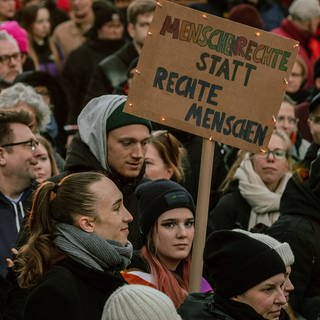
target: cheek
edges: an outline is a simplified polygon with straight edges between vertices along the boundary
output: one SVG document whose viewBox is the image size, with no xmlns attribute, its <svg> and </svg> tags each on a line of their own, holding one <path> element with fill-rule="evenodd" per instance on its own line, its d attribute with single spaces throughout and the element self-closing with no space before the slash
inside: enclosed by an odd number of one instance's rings
<svg viewBox="0 0 320 320">
<path fill-rule="evenodd" d="M 166 247 L 167 243 L 169 244 L 170 238 L 171 240 L 170 232 L 169 230 L 163 229 L 162 230 L 161 225 L 158 229 L 158 231 L 154 233 L 153 238 L 153 242 L 155 246 L 158 250 L 160 250 L 165 247 Z"/>
</svg>

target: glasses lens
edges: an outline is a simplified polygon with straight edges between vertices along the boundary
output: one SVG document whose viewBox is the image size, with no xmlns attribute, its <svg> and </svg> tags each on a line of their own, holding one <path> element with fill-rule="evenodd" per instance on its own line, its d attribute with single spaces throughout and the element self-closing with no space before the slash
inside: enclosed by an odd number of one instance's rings
<svg viewBox="0 0 320 320">
<path fill-rule="evenodd" d="M 283 150 L 277 149 L 271 152 L 273 153 L 273 154 L 276 159 L 284 159 L 286 156 L 286 152 Z"/>
<path fill-rule="evenodd" d="M 39 145 L 39 141 L 35 140 L 32 140 L 31 143 L 31 147 L 32 151 L 35 151 L 38 145 Z"/>
<path fill-rule="evenodd" d="M 17 60 L 21 58 L 21 54 L 19 53 L 15 53 L 11 55 L 6 55 L 0 56 L 0 62 L 4 64 L 8 63 L 11 59 L 16 60 Z"/>
</svg>

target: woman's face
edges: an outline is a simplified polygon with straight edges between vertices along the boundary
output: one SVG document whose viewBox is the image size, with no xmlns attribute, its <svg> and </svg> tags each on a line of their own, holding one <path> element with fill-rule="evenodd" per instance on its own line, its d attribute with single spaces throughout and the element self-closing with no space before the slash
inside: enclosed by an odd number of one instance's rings
<svg viewBox="0 0 320 320">
<path fill-rule="evenodd" d="M 184 208 L 176 208 L 167 211 L 160 215 L 156 222 L 156 224 L 152 236 L 152 240 L 156 250 L 156 254 L 160 261 L 166 265 L 169 270 L 175 270 L 180 261 L 188 257 L 190 253 L 194 236 L 194 217 L 190 209 Z"/>
<path fill-rule="evenodd" d="M 272 134 L 268 147 L 268 151 L 273 151 L 274 153 L 269 152 L 263 153 L 257 153 L 252 156 L 252 161 L 253 167 L 255 171 L 260 177 L 264 183 L 269 189 L 273 191 L 277 188 L 282 177 L 287 173 L 289 168 L 288 163 L 287 157 L 285 156 L 286 150 L 286 145 L 284 141 L 277 134 Z M 280 154 L 281 152 L 284 156 L 280 158 L 276 158 L 275 154 Z"/>
<path fill-rule="evenodd" d="M 96 198 L 96 208 L 97 218 L 92 222 L 93 226 L 93 232 L 97 234 L 100 237 L 106 240 L 114 240 L 124 245 L 128 242 L 129 224 L 133 219 L 132 215 L 128 211 L 124 206 L 122 194 L 115 184 L 109 179 L 105 178 L 90 185 L 89 189 L 93 193 Z"/>
<path fill-rule="evenodd" d="M 146 164 L 145 173 L 145 177 L 152 180 L 161 179 L 169 179 L 172 177 L 173 171 L 172 169 L 167 167 L 167 166 L 162 159 L 158 151 L 155 146 L 151 143 L 150 143 L 148 144 L 147 145 L 147 149 L 145 159 Z"/>
<path fill-rule="evenodd" d="M 248 290 L 242 294 L 235 297 L 232 299 L 239 302 L 244 303 L 250 306 L 259 314 L 265 319 L 272 320 L 278 320 L 280 316 L 281 309 L 286 306 L 287 302 L 283 289 L 283 286 L 285 282 L 285 274 L 278 274 L 264 281 L 252 288 Z"/>
<path fill-rule="evenodd" d="M 289 77 L 288 84 L 286 88 L 286 92 L 290 93 L 294 93 L 298 92 L 301 88 L 304 81 L 303 69 L 300 63 L 296 62 L 295 61 L 293 68 Z"/>
<path fill-rule="evenodd" d="M 32 26 L 32 34 L 35 39 L 41 39 L 41 40 L 47 37 L 50 33 L 51 24 L 50 23 L 50 16 L 49 11 L 45 8 L 40 8 L 37 13 L 37 16 L 35 21 Z"/>
<path fill-rule="evenodd" d="M 38 147 L 38 152 L 36 157 L 38 161 L 37 165 L 35 166 L 36 176 L 36 180 L 40 183 L 44 182 L 52 176 L 52 168 L 49 156 L 46 148 L 40 143 Z"/>
</svg>

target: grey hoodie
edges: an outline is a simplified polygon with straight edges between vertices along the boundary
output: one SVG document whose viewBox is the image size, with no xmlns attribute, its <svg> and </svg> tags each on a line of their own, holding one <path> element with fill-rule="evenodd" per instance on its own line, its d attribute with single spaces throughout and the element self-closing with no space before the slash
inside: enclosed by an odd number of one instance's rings
<svg viewBox="0 0 320 320">
<path fill-rule="evenodd" d="M 100 163 L 102 167 L 108 171 L 112 171 L 111 170 L 106 162 L 107 157 L 106 128 L 107 121 L 111 115 L 123 102 L 127 101 L 127 96 L 123 95 L 105 95 L 98 97 L 91 100 L 82 111 L 78 117 L 77 123 L 78 125 L 80 138 L 89 148 L 92 153 Z"/>
</svg>

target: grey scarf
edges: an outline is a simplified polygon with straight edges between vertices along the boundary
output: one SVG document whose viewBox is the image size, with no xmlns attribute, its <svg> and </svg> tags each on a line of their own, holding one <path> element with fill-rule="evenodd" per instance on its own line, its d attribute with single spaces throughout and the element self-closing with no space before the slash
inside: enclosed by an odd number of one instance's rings
<svg viewBox="0 0 320 320">
<path fill-rule="evenodd" d="M 77 227 L 67 224 L 61 223 L 56 226 L 54 244 L 60 249 L 73 259 L 81 264 L 93 269 L 102 271 L 105 270 L 122 270 L 130 264 L 133 249 L 131 244 L 129 241 L 126 245 L 122 245 L 118 242 L 111 240 L 105 240 L 92 233 L 88 233 L 83 231 Z"/>
</svg>

